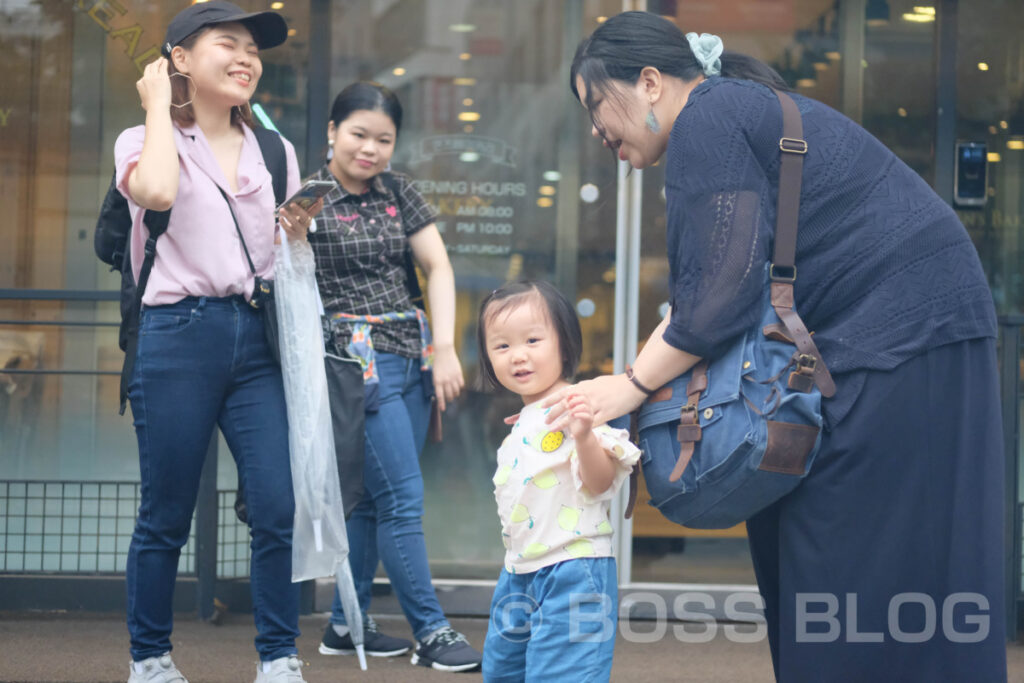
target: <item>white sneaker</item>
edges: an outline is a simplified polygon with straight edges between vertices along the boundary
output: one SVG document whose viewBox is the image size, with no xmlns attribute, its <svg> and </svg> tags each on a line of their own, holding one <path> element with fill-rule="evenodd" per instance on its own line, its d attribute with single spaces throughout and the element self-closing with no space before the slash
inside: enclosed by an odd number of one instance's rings
<svg viewBox="0 0 1024 683">
<path fill-rule="evenodd" d="M 127 683 L 188 683 L 187 679 L 178 671 L 173 662 L 168 652 L 161 656 L 149 658 L 139 662 L 130 662 L 130 676 Z M 141 671 L 135 670 L 137 665 Z"/>
<path fill-rule="evenodd" d="M 268 671 L 264 672 L 262 662 L 257 665 L 257 676 L 254 683 L 305 683 L 301 673 L 302 666 L 296 655 L 292 655 L 271 660 Z"/>
</svg>

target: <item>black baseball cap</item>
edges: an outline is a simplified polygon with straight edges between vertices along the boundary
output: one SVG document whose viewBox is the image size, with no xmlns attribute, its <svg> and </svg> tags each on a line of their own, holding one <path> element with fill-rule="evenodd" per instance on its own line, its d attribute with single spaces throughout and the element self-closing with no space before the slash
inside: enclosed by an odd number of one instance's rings
<svg viewBox="0 0 1024 683">
<path fill-rule="evenodd" d="M 172 49 L 198 30 L 211 25 L 230 22 L 241 22 L 250 30 L 259 49 L 266 49 L 282 44 L 287 38 L 287 24 L 280 14 L 270 11 L 247 13 L 232 3 L 220 0 L 194 4 L 179 13 L 169 23 L 161 50 L 163 56 L 169 57 Z"/>
</svg>

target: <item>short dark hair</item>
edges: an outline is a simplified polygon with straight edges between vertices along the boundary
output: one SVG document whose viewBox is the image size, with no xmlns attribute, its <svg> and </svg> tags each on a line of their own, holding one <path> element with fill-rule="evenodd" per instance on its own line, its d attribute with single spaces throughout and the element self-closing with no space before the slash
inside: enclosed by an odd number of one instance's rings
<svg viewBox="0 0 1024 683">
<path fill-rule="evenodd" d="M 572 304 L 558 289 L 548 282 L 537 280 L 519 280 L 506 284 L 491 292 L 482 302 L 480 306 L 477 329 L 479 360 L 485 384 L 489 389 L 500 385 L 488 356 L 486 340 L 486 322 L 500 314 L 522 304 L 531 297 L 543 302 L 543 308 L 557 334 L 562 363 L 562 378 L 571 381 L 577 370 L 582 353 L 582 335 L 579 321 Z"/>
<path fill-rule="evenodd" d="M 335 126 L 339 125 L 353 113 L 357 111 L 381 111 L 391 119 L 395 126 L 397 136 L 401 128 L 403 113 L 402 107 L 398 98 L 393 91 L 381 84 L 369 81 L 360 81 L 351 84 L 344 88 L 336 97 L 333 103 L 330 114 L 330 120 Z"/>
<path fill-rule="evenodd" d="M 586 88 L 586 101 L 581 101 L 589 111 L 593 110 L 594 92 L 602 92 L 608 80 L 618 80 L 631 85 L 636 83 L 643 69 L 648 66 L 656 68 L 661 72 L 689 82 L 703 75 L 703 67 L 696 59 L 686 37 L 676 24 L 656 14 L 638 11 L 630 11 L 613 16 L 603 23 L 588 37 L 582 40 L 577 49 L 570 70 L 570 88 L 575 97 L 580 100 L 576 81 L 579 76 Z M 790 91 L 789 87 L 777 72 L 766 64 L 750 56 L 726 50 L 721 56 L 721 76 L 754 81 L 779 90 Z"/>
</svg>

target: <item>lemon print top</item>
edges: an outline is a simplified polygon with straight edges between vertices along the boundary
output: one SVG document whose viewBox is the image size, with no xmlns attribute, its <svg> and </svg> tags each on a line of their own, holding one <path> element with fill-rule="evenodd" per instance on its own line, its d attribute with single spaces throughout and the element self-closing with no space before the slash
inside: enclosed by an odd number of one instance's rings
<svg viewBox="0 0 1024 683">
<path fill-rule="evenodd" d="M 593 430 L 602 446 L 621 464 L 609 490 L 595 496 L 582 484 L 574 441 L 568 433 L 549 430 L 544 421 L 547 411 L 537 402 L 525 407 L 498 451 L 497 466 L 493 479 L 498 510 L 502 526 L 502 541 L 506 548 L 505 568 L 512 573 L 528 573 L 568 559 L 611 556 L 613 528 L 609 517 L 610 503 L 638 460 L 640 452 L 628 439 L 628 432 L 603 426 Z"/>
</svg>

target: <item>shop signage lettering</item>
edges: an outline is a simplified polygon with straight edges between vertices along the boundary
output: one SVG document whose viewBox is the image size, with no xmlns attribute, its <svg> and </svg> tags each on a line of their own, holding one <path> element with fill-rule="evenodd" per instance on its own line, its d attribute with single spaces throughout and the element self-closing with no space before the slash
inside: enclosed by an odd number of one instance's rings
<svg viewBox="0 0 1024 683">
<path fill-rule="evenodd" d="M 448 253 L 466 256 L 509 256 L 517 239 L 518 223 L 529 195 L 527 183 L 519 181 L 520 175 L 514 170 L 518 149 L 500 139 L 479 136 L 454 134 L 429 137 L 418 141 L 411 147 L 409 165 L 416 166 L 430 162 L 430 177 L 413 181 L 414 186 L 437 211 L 436 228 L 443 234 Z"/>
<path fill-rule="evenodd" d="M 124 44 L 125 52 L 132 60 L 140 75 L 142 74 L 145 66 L 151 60 L 160 56 L 159 46 L 153 45 L 139 53 L 138 46 L 144 31 L 138 23 L 125 27 L 115 28 L 111 25 L 113 21 L 126 14 L 126 10 L 115 0 L 99 0 L 90 3 L 85 0 L 78 0 L 76 8 L 86 10 L 88 15 L 107 33 L 109 37 L 120 41 Z"/>
<path fill-rule="evenodd" d="M 526 193 L 526 183 L 516 182 L 470 181 L 428 180 L 415 180 L 414 185 L 421 194 L 430 195 L 470 195 L 470 199 L 482 203 L 481 196 L 507 196 L 524 197 Z"/>
<path fill-rule="evenodd" d="M 13 108 L 9 107 L 5 109 L 0 109 L 0 127 L 6 127 L 8 123 L 8 119 L 10 114 L 13 110 Z"/>
<path fill-rule="evenodd" d="M 451 253 L 499 256 L 511 253 L 509 241 L 515 232 L 515 225 L 511 221 L 517 212 L 513 204 L 526 195 L 526 184 L 521 182 L 449 180 L 424 179 L 412 181 L 416 189 L 436 207 L 439 217 L 436 226 L 442 234 L 448 233 L 447 248 Z M 501 244 L 477 241 L 489 239 L 501 240 Z M 461 241 L 468 238 L 474 241 Z"/>
<path fill-rule="evenodd" d="M 516 166 L 516 150 L 501 140 L 492 138 L 468 135 L 445 135 L 431 137 L 423 139 L 412 149 L 409 161 L 410 165 L 416 165 L 433 159 L 439 156 L 461 155 L 468 152 L 477 154 L 485 160 L 499 165 L 512 167 Z"/>
<path fill-rule="evenodd" d="M 996 209 L 987 214 L 980 212 L 957 212 L 962 223 L 968 228 L 983 228 L 990 227 L 997 230 L 1004 229 L 1019 229 L 1022 224 L 1020 213 L 1009 213 Z"/>
<path fill-rule="evenodd" d="M 1011 228 L 1015 229 L 1020 227 L 1021 223 L 1021 218 L 1019 214 L 1013 213 L 1005 213 L 997 209 L 992 211 L 992 224 L 998 228 Z"/>
</svg>

